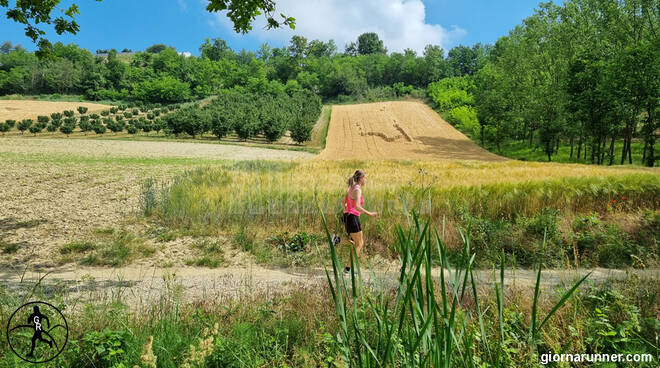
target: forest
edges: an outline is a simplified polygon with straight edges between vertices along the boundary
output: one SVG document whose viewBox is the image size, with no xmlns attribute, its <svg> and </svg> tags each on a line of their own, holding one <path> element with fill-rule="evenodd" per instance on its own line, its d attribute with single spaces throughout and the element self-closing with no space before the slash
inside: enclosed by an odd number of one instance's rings
<svg viewBox="0 0 660 368">
<path fill-rule="evenodd" d="M 340 51 L 334 41 L 310 40 L 301 36 L 293 36 L 288 45 L 279 48 L 263 44 L 258 50 L 234 52 L 223 39 L 207 39 L 199 48 L 199 56 L 187 56 L 164 44 L 156 44 L 141 52 L 119 54 L 116 50 L 101 49 L 93 53 L 75 45 L 56 43 L 49 57 L 40 57 L 8 41 L 0 46 L 0 95 L 78 94 L 95 101 L 132 101 L 167 104 L 198 100 L 233 90 L 271 96 L 316 94 L 326 103 L 393 99 L 408 95 L 425 98 L 451 122 L 484 146 L 491 145 L 499 152 L 506 142 L 525 142 L 542 150 L 550 162 L 561 146 L 570 145 L 570 155 L 595 164 L 632 164 L 632 144 L 643 144 L 642 162 L 648 166 L 655 166 L 660 83 L 659 3 L 649 0 L 569 0 L 560 5 L 551 2 L 539 4 L 533 15 L 491 45 L 458 46 L 446 51 L 437 45 L 427 45 L 421 55 L 410 49 L 389 53 L 377 33 L 364 33 Z M 615 153 L 615 143 L 622 148 Z"/>
</svg>

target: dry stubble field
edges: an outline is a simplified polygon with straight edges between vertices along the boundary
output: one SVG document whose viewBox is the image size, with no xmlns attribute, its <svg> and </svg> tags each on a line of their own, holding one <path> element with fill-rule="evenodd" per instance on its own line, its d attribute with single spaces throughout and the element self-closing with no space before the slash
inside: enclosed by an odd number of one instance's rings
<svg viewBox="0 0 660 368">
<path fill-rule="evenodd" d="M 351 105 L 333 105 L 326 147 L 319 157 L 325 159 L 394 159 L 503 161 L 507 159 L 488 152 L 477 145 L 445 121 L 428 106 L 418 101 L 391 101 L 385 102 Z"/>
<path fill-rule="evenodd" d="M 82 102 L 58 102 L 46 101 L 24 100 L 0 100 L 0 121 L 4 121 L 8 119 L 18 120 L 27 119 L 35 119 L 40 115 L 44 115 L 48 116 L 52 113 L 58 112 L 60 113 L 65 110 L 71 110 L 76 111 L 77 107 L 82 106 L 88 108 L 88 113 L 98 112 L 109 108 L 112 106 L 101 104 Z"/>
</svg>

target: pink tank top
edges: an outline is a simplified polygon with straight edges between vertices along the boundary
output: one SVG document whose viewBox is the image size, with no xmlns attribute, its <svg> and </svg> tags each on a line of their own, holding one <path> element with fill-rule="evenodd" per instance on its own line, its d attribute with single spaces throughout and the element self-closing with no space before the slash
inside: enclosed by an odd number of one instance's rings
<svg viewBox="0 0 660 368">
<path fill-rule="evenodd" d="M 355 208 L 355 200 L 350 197 L 350 194 L 355 187 L 359 187 L 359 185 L 357 184 L 349 188 L 349 189 L 346 195 L 346 201 L 347 205 L 344 211 L 344 213 L 348 213 L 353 214 L 359 217 L 360 216 L 360 212 Z M 361 207 L 364 203 L 364 196 L 361 196 L 360 206 L 361 204 Z"/>
</svg>

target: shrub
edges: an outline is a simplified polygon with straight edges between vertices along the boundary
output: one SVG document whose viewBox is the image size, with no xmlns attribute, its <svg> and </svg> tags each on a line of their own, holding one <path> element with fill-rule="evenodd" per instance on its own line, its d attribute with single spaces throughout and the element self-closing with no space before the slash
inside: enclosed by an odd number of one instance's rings
<svg viewBox="0 0 660 368">
<path fill-rule="evenodd" d="M 105 117 L 105 116 L 109 116 L 111 112 L 110 110 L 103 110 L 102 112 L 101 110 L 101 115 Z"/>
<path fill-rule="evenodd" d="M 123 112 L 124 111 L 128 108 L 127 105 L 121 104 L 123 105 L 119 105 L 118 108 L 118 110 Z"/>
<path fill-rule="evenodd" d="M 130 134 L 136 134 L 138 132 L 138 128 L 134 125 L 130 124 L 127 127 L 127 132 Z"/>
<path fill-rule="evenodd" d="M 50 113 L 50 117 L 53 119 L 51 120 L 61 120 L 62 118 L 62 114 L 60 113 L 53 113 L 51 115 Z"/>
<path fill-rule="evenodd" d="M 114 106 L 110 108 L 110 112 L 113 114 L 116 114 L 119 110 L 119 108 L 115 106 Z"/>
<path fill-rule="evenodd" d="M 16 123 L 16 121 L 14 120 L 7 120 L 4 122 L 8 125 L 10 129 L 14 127 Z"/>
<path fill-rule="evenodd" d="M 99 121 L 99 123 L 94 125 L 93 128 L 94 132 L 97 134 L 104 134 L 106 131 L 106 126 L 102 124 Z"/>
<path fill-rule="evenodd" d="M 90 120 L 90 116 L 84 115 L 79 117 L 79 121 L 82 123 L 83 122 L 88 122 Z"/>
<path fill-rule="evenodd" d="M 9 125 L 5 122 L 1 123 L 0 124 L 0 132 L 4 133 L 3 134 L 9 131 L 10 129 Z"/>
<path fill-rule="evenodd" d="M 65 117 L 73 117 L 75 114 L 76 113 L 72 110 L 65 110 L 63 113 Z"/>
<path fill-rule="evenodd" d="M 79 106 L 77 109 L 77 110 L 79 113 L 79 114 L 83 115 L 87 113 L 88 112 L 88 108 L 83 106 Z"/>
<path fill-rule="evenodd" d="M 132 118 L 133 116 L 134 115 L 130 112 L 124 112 L 123 116 L 128 119 Z"/>
<path fill-rule="evenodd" d="M 115 119 L 117 122 L 122 121 L 123 121 L 124 117 L 121 115 L 115 115 Z"/>
<path fill-rule="evenodd" d="M 472 106 L 474 103 L 474 99 L 473 95 L 475 87 L 474 83 L 471 77 L 467 76 L 459 77 L 446 78 L 437 82 L 430 83 L 427 88 L 427 92 L 439 110 L 444 111 L 448 111 L 454 108 L 466 105 Z"/>
<path fill-rule="evenodd" d="M 62 133 L 67 135 L 67 136 L 73 132 L 75 127 L 75 125 L 65 123 L 59 128 Z"/>
<path fill-rule="evenodd" d="M 50 120 L 48 116 L 39 116 L 38 115 L 37 120 L 39 123 L 43 123 L 47 124 L 49 121 Z"/>
<path fill-rule="evenodd" d="M 92 130 L 93 124 L 88 120 L 83 120 L 81 119 L 79 126 L 82 132 L 86 133 Z M 85 115 L 84 117 L 86 117 Z"/>
<path fill-rule="evenodd" d="M 149 133 L 152 129 L 153 123 L 149 121 L 147 121 L 141 124 L 141 128 L 145 133 Z"/>
<path fill-rule="evenodd" d="M 75 126 L 77 122 L 77 119 L 74 117 L 69 117 L 64 119 L 64 124 L 72 125 Z"/>
<path fill-rule="evenodd" d="M 101 117 L 98 114 L 94 113 L 92 114 L 90 114 L 91 119 L 98 119 Z"/>
<path fill-rule="evenodd" d="M 155 114 L 151 113 L 149 113 L 148 115 L 147 113 L 147 118 L 150 120 L 154 120 L 155 118 Z"/>
<path fill-rule="evenodd" d="M 49 132 L 55 132 L 57 131 L 59 126 L 52 123 L 46 127 L 46 130 Z"/>
<path fill-rule="evenodd" d="M 461 106 L 449 110 L 446 117 L 449 122 L 456 126 L 456 128 L 465 133 L 472 138 L 478 138 L 480 135 L 480 126 L 475 109 L 470 106 Z"/>
<path fill-rule="evenodd" d="M 140 111 L 136 108 L 135 108 L 133 109 L 132 110 L 132 114 L 134 115 L 138 115 Z"/>
<path fill-rule="evenodd" d="M 18 125 L 18 130 L 21 131 L 21 135 L 22 134 L 32 126 L 33 122 L 33 120 L 31 119 L 23 119 Z"/>
</svg>

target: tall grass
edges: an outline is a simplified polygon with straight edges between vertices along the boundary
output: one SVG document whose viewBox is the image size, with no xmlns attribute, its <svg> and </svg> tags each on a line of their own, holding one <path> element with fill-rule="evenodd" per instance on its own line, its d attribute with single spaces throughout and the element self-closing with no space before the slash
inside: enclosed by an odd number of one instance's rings
<svg viewBox="0 0 660 368">
<path fill-rule="evenodd" d="M 451 269 L 446 253 L 446 249 L 437 231 L 432 231 L 428 220 L 422 223 L 414 212 L 408 229 L 396 225 L 397 241 L 402 263 L 394 298 L 382 291 L 372 294 L 364 285 L 360 264 L 354 251 L 351 256 L 350 287 L 342 276 L 342 265 L 339 261 L 323 213 L 322 218 L 330 248 L 332 263 L 332 276 L 325 270 L 341 329 L 335 338 L 348 367 L 385 367 L 389 366 L 432 367 L 447 367 L 508 366 L 503 354 L 504 346 L 504 252 L 500 268 L 500 280 L 494 284 L 500 338 L 489 342 L 484 329 L 484 312 L 480 307 L 477 288 L 472 271 L 475 255 L 470 253 L 469 235 L 464 237 L 464 262 Z M 538 302 L 541 286 L 541 263 L 539 263 L 527 340 L 530 359 L 537 359 L 536 350 L 539 333 L 555 313 L 562 307 L 589 275 L 584 276 L 565 292 L 542 320 L 539 314 Z M 432 255 L 434 247 L 441 256 L 439 280 L 434 280 Z M 474 309 L 463 307 L 470 291 L 475 305 Z M 374 329 L 368 326 L 366 315 L 373 316 L 377 323 Z M 479 330 L 470 329 L 473 320 L 478 321 Z M 484 353 L 479 357 L 474 355 L 476 349 Z"/>
<path fill-rule="evenodd" d="M 558 173 L 540 169 L 537 173 L 525 167 L 485 166 L 475 162 L 476 169 L 452 168 L 440 165 L 417 169 L 404 163 L 394 167 L 386 165 L 382 168 L 372 167 L 364 191 L 366 207 L 380 211 L 381 218 L 374 228 L 379 228 L 383 235 L 391 230 L 390 224 L 404 219 L 404 210 L 399 201 L 402 196 L 422 214 L 427 215 L 437 222 L 443 217 L 456 218 L 466 215 L 492 219 L 513 219 L 518 215 L 529 216 L 547 207 L 570 213 L 607 210 L 613 200 L 623 196 L 627 198 L 626 209 L 646 208 L 657 209 L 660 205 L 660 175 L 642 172 L 631 173 L 612 171 L 606 177 L 596 170 L 594 175 L 563 177 Z M 345 190 L 338 172 L 349 172 L 349 168 L 360 167 L 362 163 L 298 164 L 257 161 L 249 165 L 228 164 L 221 168 L 205 168 L 189 171 L 173 180 L 154 199 L 153 188 L 143 191 L 143 210 L 145 214 L 153 212 L 168 226 L 182 227 L 215 233 L 231 225 L 248 224 L 263 226 L 282 226 L 313 227 L 321 231 L 321 225 L 315 213 L 317 202 L 325 213 L 339 213 Z M 441 180 L 442 176 L 456 178 L 449 183 Z"/>
</svg>

